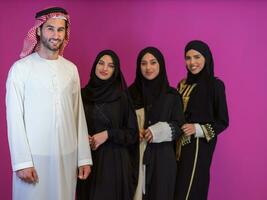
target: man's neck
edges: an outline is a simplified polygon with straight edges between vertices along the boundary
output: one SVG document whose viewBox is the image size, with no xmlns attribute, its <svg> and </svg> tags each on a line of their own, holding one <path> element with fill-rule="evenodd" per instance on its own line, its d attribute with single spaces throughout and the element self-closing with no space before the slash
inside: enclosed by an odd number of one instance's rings
<svg viewBox="0 0 267 200">
<path fill-rule="evenodd" d="M 52 60 L 54 60 L 58 59 L 59 53 L 59 51 L 53 51 L 46 49 L 45 49 L 41 47 L 37 52 L 39 55 L 41 57 L 45 59 Z"/>
</svg>

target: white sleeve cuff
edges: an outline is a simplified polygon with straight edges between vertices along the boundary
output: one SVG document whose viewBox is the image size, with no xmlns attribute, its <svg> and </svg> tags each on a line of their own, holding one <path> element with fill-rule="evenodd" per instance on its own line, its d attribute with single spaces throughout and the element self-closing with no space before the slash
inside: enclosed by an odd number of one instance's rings
<svg viewBox="0 0 267 200">
<path fill-rule="evenodd" d="M 153 143 L 159 143 L 163 142 L 172 141 L 172 131 L 168 123 L 166 122 L 159 122 L 149 127 L 149 129 L 151 132 L 153 136 L 152 144 Z"/>
<path fill-rule="evenodd" d="M 29 168 L 34 166 L 32 161 L 27 161 L 29 162 L 25 162 L 17 164 L 16 164 L 12 166 L 13 170 L 13 171 L 17 171 L 23 169 Z"/>
<path fill-rule="evenodd" d="M 93 164 L 92 159 L 86 159 L 78 161 L 78 167 L 80 167 L 86 165 L 91 165 L 92 167 Z"/>
<path fill-rule="evenodd" d="M 201 124 L 195 123 L 194 125 L 196 130 L 195 137 L 196 138 L 204 138 L 205 137 L 202 129 L 200 125 Z"/>
</svg>

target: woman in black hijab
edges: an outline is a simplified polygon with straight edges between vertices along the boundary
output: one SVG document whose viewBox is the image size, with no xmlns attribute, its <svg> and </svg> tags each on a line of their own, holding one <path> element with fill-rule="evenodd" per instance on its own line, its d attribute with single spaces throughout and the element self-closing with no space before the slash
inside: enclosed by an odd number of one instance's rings
<svg viewBox="0 0 267 200">
<path fill-rule="evenodd" d="M 181 81 L 178 85 L 178 91 L 182 96 L 183 100 L 186 123 L 182 126 L 183 134 L 180 138 L 177 146 L 177 150 L 179 157 L 177 172 L 177 178 L 175 198 L 177 200 L 206 200 L 208 195 L 209 179 L 209 174 L 213 153 L 216 145 L 217 135 L 223 131 L 228 125 L 228 115 L 224 83 L 219 79 L 214 76 L 213 57 L 208 45 L 201 41 L 195 40 L 188 43 L 185 48 L 185 59 L 187 70 L 187 78 Z"/>
<path fill-rule="evenodd" d="M 137 59 L 136 77 L 134 82 L 129 88 L 131 96 L 133 100 L 137 116 L 140 134 L 140 160 L 138 184 L 135 194 L 134 200 L 173 200 L 174 196 L 176 169 L 175 145 L 175 141 L 181 134 L 180 126 L 184 123 L 182 104 L 179 94 L 175 89 L 170 87 L 168 81 L 166 73 L 165 64 L 163 56 L 159 50 L 153 47 L 147 47 L 140 52 Z"/>
<path fill-rule="evenodd" d="M 98 54 L 92 68 L 89 83 L 82 90 L 82 96 L 87 123 L 88 128 L 90 145 L 92 150 L 93 164 L 91 173 L 87 180 L 78 182 L 77 189 L 77 200 L 132 200 L 134 191 L 132 161 L 132 147 L 138 140 L 138 135 L 136 118 L 133 107 L 129 100 L 127 93 L 127 88 L 122 74 L 120 68 L 119 58 L 112 50 L 104 50 Z"/>
</svg>

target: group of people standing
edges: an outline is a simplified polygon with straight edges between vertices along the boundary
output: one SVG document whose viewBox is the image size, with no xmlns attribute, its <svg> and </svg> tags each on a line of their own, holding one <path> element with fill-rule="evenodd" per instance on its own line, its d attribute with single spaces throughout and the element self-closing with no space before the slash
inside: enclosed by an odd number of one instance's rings
<svg viewBox="0 0 267 200">
<path fill-rule="evenodd" d="M 169 85 L 164 58 L 160 50 L 154 47 L 146 47 L 137 56 L 135 81 L 128 88 L 122 74 L 118 55 L 113 50 L 104 50 L 97 55 L 92 67 L 89 82 L 84 88 L 80 89 L 79 77 L 75 65 L 61 56 L 69 38 L 69 16 L 64 8 L 54 7 L 36 13 L 36 25 L 31 29 L 24 43 L 21 59 L 12 66 L 7 81 L 7 95 L 6 100 L 7 110 L 8 133 L 13 169 L 13 199 L 66 200 L 87 200 L 200 200 L 207 199 L 209 183 L 209 172 L 217 137 L 228 125 L 228 116 L 224 85 L 222 81 L 214 76 L 214 67 L 212 54 L 207 44 L 197 39 L 186 44 L 184 55 L 188 76 L 174 88 Z M 77 174 L 79 179 L 76 186 Z"/>
</svg>

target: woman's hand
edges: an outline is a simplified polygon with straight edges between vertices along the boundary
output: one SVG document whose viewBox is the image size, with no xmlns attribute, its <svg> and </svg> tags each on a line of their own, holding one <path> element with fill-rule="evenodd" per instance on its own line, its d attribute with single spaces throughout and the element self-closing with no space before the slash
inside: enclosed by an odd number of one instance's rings
<svg viewBox="0 0 267 200">
<path fill-rule="evenodd" d="M 193 124 L 184 124 L 181 128 L 185 135 L 188 136 L 194 135 L 196 132 L 195 125 Z"/>
<path fill-rule="evenodd" d="M 153 135 L 151 131 L 149 130 L 151 129 L 146 129 L 144 132 L 144 137 L 143 135 L 144 139 L 146 139 L 148 143 L 151 143 L 153 140 Z"/>
<path fill-rule="evenodd" d="M 145 138 L 144 139 L 145 131 L 146 130 L 142 129 L 139 131 L 139 137 L 140 141 L 143 141 Z"/>
<path fill-rule="evenodd" d="M 94 136 L 89 136 L 89 142 L 92 149 L 93 150 L 95 150 L 101 145 L 108 139 L 108 135 L 107 130 L 100 132 L 93 135 Z"/>
</svg>

